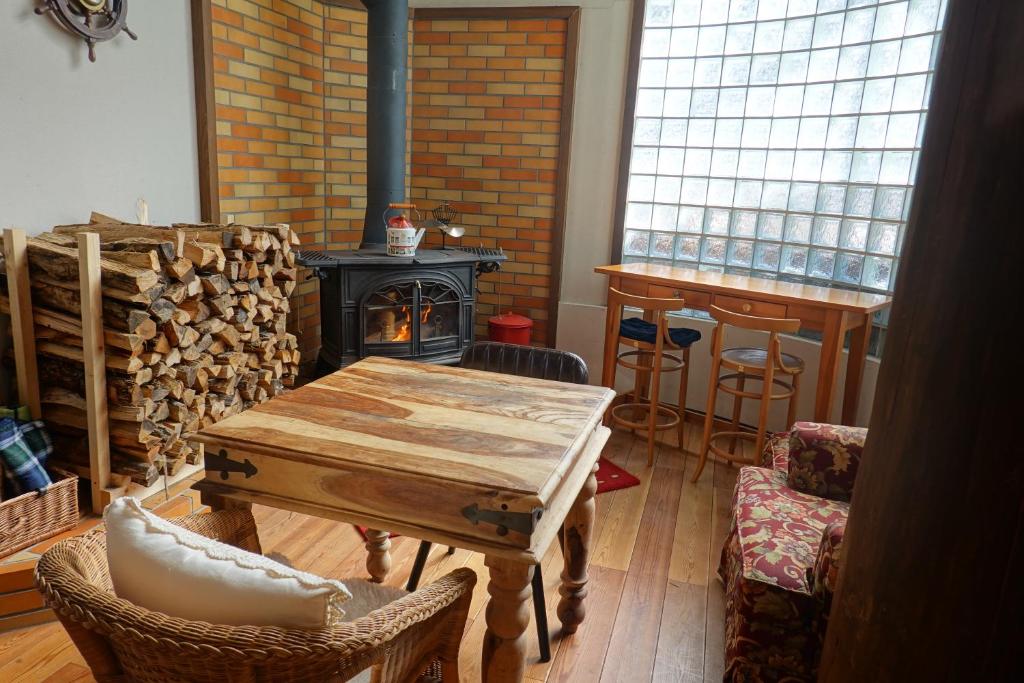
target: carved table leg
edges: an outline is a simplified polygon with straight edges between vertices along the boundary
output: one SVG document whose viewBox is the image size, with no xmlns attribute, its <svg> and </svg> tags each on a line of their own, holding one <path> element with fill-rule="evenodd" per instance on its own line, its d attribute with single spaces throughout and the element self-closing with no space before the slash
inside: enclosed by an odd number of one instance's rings
<svg viewBox="0 0 1024 683">
<path fill-rule="evenodd" d="M 557 610 L 558 617 L 562 624 L 564 633 L 573 634 L 584 620 L 585 612 L 583 601 L 587 594 L 586 585 L 588 581 L 587 570 L 591 537 L 595 516 L 595 505 L 594 498 L 597 486 L 596 474 L 597 464 L 591 473 L 566 517 L 563 527 L 564 531 L 564 541 L 563 545 L 564 567 L 559 590 L 561 597 Z"/>
<path fill-rule="evenodd" d="M 366 567 L 372 581 L 382 583 L 391 569 L 391 560 L 389 552 L 391 545 L 388 532 L 371 529 L 367 529 L 365 533 L 366 540 L 365 547 L 368 553 Z"/>
<path fill-rule="evenodd" d="M 524 634 L 530 622 L 529 599 L 531 595 L 531 581 L 535 568 L 531 565 L 486 556 L 485 563 L 490 573 L 488 591 L 491 596 L 486 608 L 487 630 L 484 637 L 482 657 L 482 683 L 521 682 L 525 674 L 527 638 Z"/>
</svg>

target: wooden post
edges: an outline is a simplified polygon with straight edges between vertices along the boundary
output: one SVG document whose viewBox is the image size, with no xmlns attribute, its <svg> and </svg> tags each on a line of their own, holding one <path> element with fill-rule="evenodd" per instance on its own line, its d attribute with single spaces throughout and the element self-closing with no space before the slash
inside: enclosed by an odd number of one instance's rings
<svg viewBox="0 0 1024 683">
<path fill-rule="evenodd" d="M 841 554 L 840 576 L 829 619 L 819 680 L 829 683 L 917 681 L 1008 681 L 1020 674 L 1021 606 L 1024 602 L 1024 461 L 1018 425 L 1021 400 L 1016 393 L 1020 364 L 1021 259 L 1024 250 L 1020 200 L 1024 194 L 1024 96 L 1019 69 L 1024 56 L 1024 4 L 1019 0 L 952 0 L 949 4 L 910 219 L 868 433 Z"/>
<path fill-rule="evenodd" d="M 29 272 L 26 238 L 24 230 L 9 228 L 4 230 L 3 240 L 9 295 L 19 401 L 28 407 L 33 419 L 41 419 L 41 410 Z"/>
<path fill-rule="evenodd" d="M 372 529 L 367 529 L 365 533 L 365 547 L 367 551 L 366 567 L 372 582 L 381 583 L 386 579 L 391 567 L 390 549 L 391 545 L 389 532 Z"/>
<path fill-rule="evenodd" d="M 77 236 L 78 243 L 82 333 L 82 350 L 84 361 L 85 389 L 93 512 L 100 513 L 113 497 L 110 490 L 110 462 L 105 360 L 102 321 L 102 303 L 99 235 L 93 233 L 82 233 Z"/>
</svg>

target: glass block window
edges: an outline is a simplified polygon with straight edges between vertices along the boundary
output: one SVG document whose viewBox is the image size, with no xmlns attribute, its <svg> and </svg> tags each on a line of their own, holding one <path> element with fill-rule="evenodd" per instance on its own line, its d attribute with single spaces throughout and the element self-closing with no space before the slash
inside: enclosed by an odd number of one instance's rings
<svg viewBox="0 0 1024 683">
<path fill-rule="evenodd" d="M 892 291 L 911 200 L 946 0 L 646 0 L 623 238 L 623 262 L 649 261 L 881 292 Z"/>
</svg>

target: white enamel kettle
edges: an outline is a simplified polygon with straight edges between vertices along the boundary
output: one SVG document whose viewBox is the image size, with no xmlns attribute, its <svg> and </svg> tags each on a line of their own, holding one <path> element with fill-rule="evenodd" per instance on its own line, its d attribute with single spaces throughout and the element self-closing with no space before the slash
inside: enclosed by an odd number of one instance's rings
<svg viewBox="0 0 1024 683">
<path fill-rule="evenodd" d="M 390 203 L 384 214 L 384 218 L 386 226 L 387 252 L 388 256 L 410 257 L 414 256 L 417 248 L 425 233 L 425 228 L 416 229 L 408 217 L 400 212 L 389 216 L 393 212 L 401 210 L 412 210 L 419 214 L 414 203 Z"/>
</svg>

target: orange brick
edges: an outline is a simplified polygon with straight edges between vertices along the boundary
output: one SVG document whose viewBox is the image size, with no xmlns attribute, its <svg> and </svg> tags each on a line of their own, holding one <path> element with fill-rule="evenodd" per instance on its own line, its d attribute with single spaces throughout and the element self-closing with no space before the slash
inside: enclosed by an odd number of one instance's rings
<svg viewBox="0 0 1024 683">
<path fill-rule="evenodd" d="M 493 57 L 486 60 L 486 64 L 487 68 L 492 69 L 504 70 L 515 69 L 517 70 L 526 68 L 526 61 L 524 58 L 508 57 Z"/>
<path fill-rule="evenodd" d="M 525 19 L 523 20 L 510 20 L 508 23 L 508 31 L 540 32 L 548 30 L 547 20 L 543 19 Z"/>
<path fill-rule="evenodd" d="M 505 32 L 508 28 L 508 21 L 496 19 L 494 20 L 489 19 L 487 20 L 469 20 L 469 30 L 472 32 L 483 32 L 487 33 L 496 32 Z"/>
<path fill-rule="evenodd" d="M 449 65 L 454 68 L 458 68 L 475 69 L 489 67 L 488 59 L 483 57 L 451 57 L 448 61 Z"/>
<path fill-rule="evenodd" d="M 222 7 L 212 6 L 212 17 L 213 21 L 237 27 L 241 27 L 243 23 L 243 16 L 237 13 Z"/>
<path fill-rule="evenodd" d="M 517 159 L 510 157 L 503 157 L 487 156 L 482 159 L 482 166 L 496 168 L 516 168 L 520 165 Z"/>
<path fill-rule="evenodd" d="M 565 44 L 565 35 L 561 33 L 531 33 L 527 38 L 527 44 L 550 45 L 561 45 Z"/>
<path fill-rule="evenodd" d="M 487 92 L 487 87 L 485 83 L 476 83 L 468 81 L 460 83 L 453 83 L 446 89 L 453 93 L 463 94 L 477 94 Z"/>
<path fill-rule="evenodd" d="M 497 33 L 489 35 L 487 43 L 495 44 L 508 45 L 523 44 L 527 44 L 527 34 L 523 32 L 509 32 L 505 33 Z"/>
<path fill-rule="evenodd" d="M 236 137 L 247 138 L 261 138 L 261 132 L 258 127 L 244 124 L 236 124 L 232 126 L 232 135 Z"/>
<path fill-rule="evenodd" d="M 423 44 L 448 44 L 450 41 L 450 36 L 448 33 L 432 32 L 428 30 L 424 30 L 424 31 L 416 33 L 414 38 L 416 43 Z"/>
<path fill-rule="evenodd" d="M 540 108 L 546 105 L 544 98 L 533 96 L 506 96 L 504 99 L 504 104 L 506 107 L 525 108 Z"/>
<path fill-rule="evenodd" d="M 218 152 L 243 152 L 247 150 L 247 145 L 245 140 L 226 137 L 219 137 L 217 143 Z"/>
<path fill-rule="evenodd" d="M 232 161 L 235 166 L 244 167 L 263 167 L 264 163 L 263 158 L 258 156 L 245 154 L 234 154 Z"/>
<path fill-rule="evenodd" d="M 501 170 L 500 177 L 504 180 L 533 181 L 537 180 L 537 172 L 529 169 L 520 169 L 510 168 Z"/>
<path fill-rule="evenodd" d="M 546 47 L 543 45 L 510 45 L 506 47 L 506 56 L 511 57 L 542 57 L 546 56 Z"/>
<path fill-rule="evenodd" d="M 458 142 L 465 142 L 478 143 L 483 141 L 484 137 L 484 133 L 479 131 L 448 131 L 446 136 L 449 141 Z"/>
<path fill-rule="evenodd" d="M 520 109 L 505 107 L 496 107 L 492 108 L 487 108 L 485 111 L 486 118 L 492 120 L 518 120 L 524 118 L 524 112 Z"/>
<path fill-rule="evenodd" d="M 244 57 L 244 50 L 240 46 L 220 41 L 214 41 L 213 50 L 214 54 L 226 57 L 232 59 L 242 60 Z"/>
</svg>

